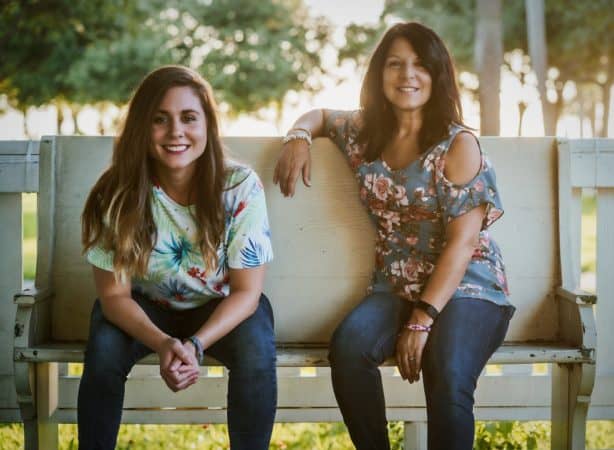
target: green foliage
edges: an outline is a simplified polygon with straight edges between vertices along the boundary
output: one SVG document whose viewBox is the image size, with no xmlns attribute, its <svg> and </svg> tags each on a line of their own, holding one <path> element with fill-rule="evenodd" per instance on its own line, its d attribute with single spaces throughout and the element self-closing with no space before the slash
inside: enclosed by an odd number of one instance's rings
<svg viewBox="0 0 614 450">
<path fill-rule="evenodd" d="M 586 441 L 587 449 L 610 449 L 614 448 L 614 421 L 608 421 L 602 420 L 600 421 L 589 421 L 587 426 Z"/>
<path fill-rule="evenodd" d="M 401 21 L 416 21 L 427 25 L 440 35 L 448 47 L 455 60 L 456 65 L 462 70 L 473 70 L 473 55 L 475 28 L 475 0 L 389 0 L 385 4 L 379 23 L 375 26 L 366 26 L 353 24 L 346 29 L 347 47 L 340 50 L 339 56 L 341 60 L 346 59 L 354 59 L 362 63 L 368 55 L 381 35 L 391 24 Z"/>
<path fill-rule="evenodd" d="M 522 423 L 518 422 L 505 421 L 503 422 L 479 422 L 476 426 L 476 433 L 474 445 L 474 450 L 534 450 L 547 447 L 550 439 L 549 432 L 549 426 L 543 422 Z"/>
<path fill-rule="evenodd" d="M 387 3 L 384 14 L 398 20 L 415 21 L 425 24 L 439 34 L 448 47 L 454 58 L 456 64 L 460 70 L 473 70 L 473 54 L 476 18 L 475 13 L 475 0 L 414 0 L 410 1 L 392 0 Z"/>
<path fill-rule="evenodd" d="M 171 0 L 167 1 L 115 0 L 74 1 L 70 0 L 26 1 L 9 0 L 0 6 L 0 87 L 11 105 L 20 109 L 52 103 L 74 104 L 125 103 L 141 78 L 158 65 L 173 63 L 188 65 L 200 71 L 211 83 L 219 98 L 235 113 L 252 110 L 282 101 L 286 92 L 291 89 L 313 91 L 319 87 L 317 75 L 321 74 L 319 52 L 329 39 L 330 29 L 328 22 L 322 18 L 311 17 L 301 0 L 272 0 L 257 2 L 246 0 Z"/>
<path fill-rule="evenodd" d="M 122 425 L 120 429 L 117 450 L 176 450 L 188 448 L 196 448 L 204 450 L 215 450 L 228 448 L 227 429 L 226 425 Z M 474 450 L 489 449 L 487 450 L 549 449 L 550 427 L 549 422 L 477 422 Z M 295 424 L 275 424 L 270 449 L 275 450 L 348 450 L 353 448 L 345 427 L 342 423 L 299 423 Z M 614 421 L 589 421 L 587 425 L 586 444 L 588 450 L 614 448 Z M 0 450 L 15 450 L 23 448 L 23 428 L 21 424 L 0 424 Z M 77 438 L 77 426 L 73 425 L 60 425 L 59 450 L 76 450 L 78 445 Z M 403 446 L 403 422 L 390 422 L 389 429 L 392 450 L 401 450 Z"/>
<path fill-rule="evenodd" d="M 330 37 L 329 23 L 322 18 L 312 18 L 300 0 L 267 1 L 257 2 L 242 0 L 219 0 L 214 2 L 186 1 L 180 3 L 179 18 L 184 26 L 178 26 L 178 34 L 173 38 L 177 45 L 183 45 L 189 55 L 189 64 L 199 70 L 210 82 L 222 101 L 230 105 L 234 112 L 254 110 L 272 104 L 280 104 L 288 90 L 314 91 L 319 88 L 319 77 L 322 73 L 319 53 Z"/>
<path fill-rule="evenodd" d="M 109 42 L 128 32 L 137 32 L 139 23 L 148 15 L 149 10 L 143 7 L 147 2 L 116 0 L 75 1 L 71 0 L 21 1 L 10 0 L 2 3 L 0 11 L 0 52 L 3 56 L 0 66 L 0 83 L 11 89 L 11 97 L 20 107 L 37 106 L 50 103 L 58 98 L 71 100 L 79 87 L 72 84 L 67 74 L 74 63 L 81 58 L 90 45 L 97 41 Z M 125 19 L 130 16 L 131 22 Z"/>
</svg>

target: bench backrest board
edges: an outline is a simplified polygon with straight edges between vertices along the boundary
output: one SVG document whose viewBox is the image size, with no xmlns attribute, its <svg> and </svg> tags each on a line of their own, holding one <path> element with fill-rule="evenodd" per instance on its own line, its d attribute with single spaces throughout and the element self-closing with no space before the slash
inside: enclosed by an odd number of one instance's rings
<svg viewBox="0 0 614 450">
<path fill-rule="evenodd" d="M 341 154 L 328 139 L 318 139 L 313 147 L 312 188 L 299 187 L 293 200 L 284 198 L 272 181 L 273 170 L 280 147 L 280 138 L 225 138 L 231 155 L 253 167 L 259 174 L 265 186 L 276 260 L 267 269 L 266 292 L 275 307 L 277 341 L 287 343 L 325 343 L 338 322 L 364 294 L 372 270 L 374 230 L 358 200 L 356 183 Z M 511 301 L 519 307 L 508 333 L 508 340 L 554 339 L 557 333 L 558 320 L 551 291 L 560 281 L 558 254 L 556 151 L 553 139 L 481 138 L 481 144 L 494 163 L 506 213 L 493 227 L 493 234 L 504 254 L 512 293 Z M 36 285 L 40 288 L 50 288 L 55 294 L 52 306 L 52 340 L 69 341 L 86 339 L 91 305 L 96 295 L 89 266 L 82 255 L 80 245 L 80 215 L 84 201 L 92 185 L 109 161 L 113 142 L 109 137 L 57 137 L 44 139 L 41 146 L 39 213 L 39 254 Z"/>
</svg>

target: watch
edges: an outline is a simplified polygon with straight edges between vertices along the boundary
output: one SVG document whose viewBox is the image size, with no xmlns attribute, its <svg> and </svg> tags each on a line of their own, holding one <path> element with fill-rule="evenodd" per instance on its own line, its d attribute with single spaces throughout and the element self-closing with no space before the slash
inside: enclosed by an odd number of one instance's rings
<svg viewBox="0 0 614 450">
<path fill-rule="evenodd" d="M 191 342 L 194 346 L 195 348 L 195 352 L 199 365 L 202 365 L 204 360 L 204 350 L 203 346 L 201 342 L 195 335 L 188 337 L 187 340 Z"/>
<path fill-rule="evenodd" d="M 437 316 L 439 315 L 439 311 L 431 304 L 420 299 L 419 299 L 415 301 L 415 307 L 418 308 L 422 310 L 430 317 L 434 320 L 436 320 Z"/>
</svg>

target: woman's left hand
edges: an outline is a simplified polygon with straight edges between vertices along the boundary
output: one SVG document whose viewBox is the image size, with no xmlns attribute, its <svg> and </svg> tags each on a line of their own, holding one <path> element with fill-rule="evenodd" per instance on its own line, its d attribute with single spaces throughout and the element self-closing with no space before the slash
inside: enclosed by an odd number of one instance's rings
<svg viewBox="0 0 614 450">
<path fill-rule="evenodd" d="M 398 337 L 396 343 L 396 358 L 399 371 L 403 379 L 407 380 L 411 383 L 419 381 L 419 375 L 421 368 L 421 364 L 423 352 L 425 346 L 428 338 L 428 333 L 420 331 L 413 331 L 403 328 Z"/>
</svg>

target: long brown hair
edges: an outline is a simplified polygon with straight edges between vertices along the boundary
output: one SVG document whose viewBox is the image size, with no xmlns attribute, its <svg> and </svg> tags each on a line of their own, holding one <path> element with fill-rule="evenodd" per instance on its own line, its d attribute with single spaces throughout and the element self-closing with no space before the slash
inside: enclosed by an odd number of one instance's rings
<svg viewBox="0 0 614 450">
<path fill-rule="evenodd" d="M 141 82 L 130 101 L 126 118 L 121 132 L 115 141 L 111 164 L 100 177 L 88 196 L 82 215 L 82 244 L 85 252 L 96 245 L 113 253 L 113 270 L 122 280 L 135 275 L 142 276 L 146 273 L 148 261 L 157 238 L 157 232 L 151 208 L 151 187 L 153 179 L 153 165 L 149 152 L 152 147 L 151 128 L 155 114 L 166 92 L 173 87 L 190 87 L 199 98 L 205 114 L 207 130 L 207 144 L 204 152 L 196 161 L 196 168 L 191 186 L 195 203 L 194 216 L 198 231 L 198 243 L 207 267 L 217 266 L 217 248 L 221 241 L 224 230 L 224 211 L 222 197 L 226 174 L 225 156 L 219 133 L 216 105 L 210 85 L 197 72 L 182 66 L 163 66 L 148 74 Z"/>
<path fill-rule="evenodd" d="M 383 71 L 388 51 L 394 40 L 400 38 L 407 40 L 411 45 L 431 77 L 432 81 L 431 95 L 423 110 L 423 124 L 419 133 L 419 144 L 421 151 L 425 151 L 448 135 L 450 125 L 455 124 L 462 125 L 462 108 L 452 60 L 448 51 L 441 39 L 432 29 L 415 22 L 395 24 L 384 34 L 371 56 L 361 90 L 360 102 L 363 119 L 363 124 L 358 137 L 358 142 L 365 145 L 365 157 L 369 162 L 377 159 L 393 136 L 398 127 L 397 118 L 383 91 Z"/>
</svg>

